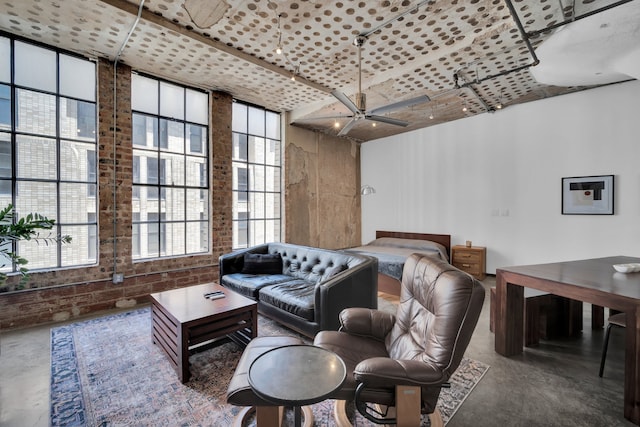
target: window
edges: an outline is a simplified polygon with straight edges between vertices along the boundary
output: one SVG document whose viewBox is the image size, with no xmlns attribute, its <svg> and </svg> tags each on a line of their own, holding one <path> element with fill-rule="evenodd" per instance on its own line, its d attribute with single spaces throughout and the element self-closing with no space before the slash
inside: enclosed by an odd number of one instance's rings
<svg viewBox="0 0 640 427">
<path fill-rule="evenodd" d="M 238 249 L 268 242 L 281 241 L 281 160 L 280 115 L 260 108 L 240 103 L 234 101 L 232 122 L 233 142 L 233 248 Z"/>
<path fill-rule="evenodd" d="M 11 129 L 11 86 L 3 84 L 0 84 L 0 129 L 9 130 Z"/>
<path fill-rule="evenodd" d="M 132 195 L 133 223 L 132 227 L 133 243 L 132 255 L 134 260 L 138 260 L 209 252 L 210 234 L 208 156 L 208 97 L 206 93 L 140 75 L 134 74 L 132 78 L 132 102 L 133 184 Z"/>
<path fill-rule="evenodd" d="M 15 250 L 29 261 L 28 269 L 46 269 L 93 264 L 97 262 L 97 217 L 96 190 L 97 186 L 96 101 L 96 68 L 93 62 L 42 46 L 16 39 L 0 36 L 0 68 L 0 205 L 4 207 L 10 203 L 14 205 L 19 216 L 35 212 L 57 221 L 51 235 L 71 235 L 72 241 L 68 244 L 39 244 L 33 241 L 19 241 Z M 5 265 L 1 268 L 6 272 L 16 271 L 15 266 Z"/>
</svg>

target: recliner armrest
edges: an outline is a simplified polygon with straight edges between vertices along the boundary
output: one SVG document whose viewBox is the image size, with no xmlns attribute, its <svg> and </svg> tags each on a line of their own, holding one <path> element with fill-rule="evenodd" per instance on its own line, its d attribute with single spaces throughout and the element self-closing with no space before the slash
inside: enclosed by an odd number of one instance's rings
<svg viewBox="0 0 640 427">
<path fill-rule="evenodd" d="M 436 367 L 429 364 L 422 360 L 396 360 L 389 358 L 377 357 L 364 360 L 357 365 L 354 370 L 354 378 L 359 382 L 363 382 L 368 388 L 390 388 L 396 385 L 423 386 L 429 386 L 440 385 L 444 383 L 448 380 L 444 372 Z"/>
<path fill-rule="evenodd" d="M 353 307 L 342 310 L 339 316 L 341 326 L 339 330 L 354 335 L 369 337 L 382 341 L 391 330 L 395 322 L 395 315 L 381 310 L 358 307 Z"/>
</svg>

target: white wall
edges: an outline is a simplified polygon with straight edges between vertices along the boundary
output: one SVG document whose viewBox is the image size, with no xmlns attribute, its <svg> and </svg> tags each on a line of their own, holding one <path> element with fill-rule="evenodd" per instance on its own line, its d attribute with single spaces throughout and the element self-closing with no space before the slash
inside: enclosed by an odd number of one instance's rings
<svg viewBox="0 0 640 427">
<path fill-rule="evenodd" d="M 361 180 L 377 189 L 375 194 L 362 197 L 362 242 L 366 243 L 375 238 L 375 229 L 452 234 L 452 244 L 461 244 L 472 239 L 474 246 L 487 246 L 487 272 L 495 275 L 495 269 L 504 266 L 549 262 L 614 255 L 640 256 L 640 82 L 634 81 L 510 107 L 493 114 L 484 114 L 391 137 L 364 143 L 361 148 Z M 561 178 L 565 177 L 615 174 L 615 215 L 561 215 Z"/>
</svg>

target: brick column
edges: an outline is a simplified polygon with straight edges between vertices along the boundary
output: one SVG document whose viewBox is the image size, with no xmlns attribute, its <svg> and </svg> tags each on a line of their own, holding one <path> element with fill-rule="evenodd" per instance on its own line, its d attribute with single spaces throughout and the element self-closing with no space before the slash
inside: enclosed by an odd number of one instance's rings
<svg viewBox="0 0 640 427">
<path fill-rule="evenodd" d="M 220 92 L 213 92 L 211 98 L 212 109 L 211 122 L 211 136 L 212 140 L 211 147 L 211 189 L 213 210 L 211 218 L 212 222 L 213 254 L 216 258 L 223 254 L 231 251 L 232 245 L 232 210 L 233 206 L 232 195 L 232 180 L 233 176 L 232 167 L 232 95 Z"/>
</svg>

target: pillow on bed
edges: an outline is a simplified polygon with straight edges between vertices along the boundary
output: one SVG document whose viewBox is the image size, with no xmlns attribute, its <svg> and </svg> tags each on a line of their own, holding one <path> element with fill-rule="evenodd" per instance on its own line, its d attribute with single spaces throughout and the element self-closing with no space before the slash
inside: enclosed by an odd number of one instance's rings
<svg viewBox="0 0 640 427">
<path fill-rule="evenodd" d="M 246 253 L 244 256 L 244 263 L 242 273 L 249 274 L 282 274 L 282 259 L 280 253 L 272 254 L 260 254 Z"/>
<path fill-rule="evenodd" d="M 378 238 L 369 243 L 368 246 L 395 247 L 400 248 L 413 249 L 421 251 L 435 251 L 440 253 L 443 259 L 447 259 L 447 252 L 444 246 L 436 242 L 426 240 L 414 239 L 408 239 L 389 237 L 381 237 L 383 238 Z"/>
<path fill-rule="evenodd" d="M 413 249 L 433 249 L 441 245 L 435 242 L 431 241 L 415 239 L 408 239 L 388 237 L 378 238 L 373 241 L 369 243 L 369 245 L 378 246 L 385 246 L 406 248 Z"/>
</svg>

